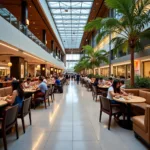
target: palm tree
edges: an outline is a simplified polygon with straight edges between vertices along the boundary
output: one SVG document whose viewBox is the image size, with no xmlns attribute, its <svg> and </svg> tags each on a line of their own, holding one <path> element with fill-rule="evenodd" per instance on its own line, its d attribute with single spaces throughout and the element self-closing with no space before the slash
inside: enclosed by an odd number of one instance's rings
<svg viewBox="0 0 150 150">
<path fill-rule="evenodd" d="M 105 2 L 106 6 L 110 9 L 114 9 L 115 10 L 123 16 L 120 20 L 113 18 L 107 17 L 109 18 L 98 18 L 88 23 L 85 27 L 85 31 L 100 30 L 101 28 L 101 31 L 97 38 L 97 44 L 104 37 L 109 35 L 113 33 L 117 33 L 117 37 L 112 38 L 111 43 L 115 44 L 114 45 L 114 49 L 115 51 L 119 50 L 123 50 L 124 51 L 129 49 L 131 56 L 131 86 L 134 86 L 134 52 L 143 49 L 141 45 L 141 40 L 145 38 L 146 38 L 150 39 L 150 29 L 146 29 L 146 28 L 150 22 L 150 13 L 149 8 L 150 4 L 150 0 L 105 0 Z"/>
<path fill-rule="evenodd" d="M 76 72 L 80 72 L 85 70 L 86 69 L 90 69 L 90 67 L 87 59 L 84 58 L 86 57 L 82 57 L 76 65 L 75 64 L 74 71 Z"/>
<path fill-rule="evenodd" d="M 94 51 L 94 47 L 93 49 L 90 45 L 85 45 L 87 46 L 83 46 L 83 47 L 85 54 L 84 58 L 83 59 L 87 64 L 87 68 L 90 69 L 92 69 L 93 71 L 94 74 L 94 70 L 95 67 L 99 67 L 102 62 L 104 62 L 108 63 L 108 59 L 106 55 L 108 53 L 104 50 L 102 50 Z"/>
</svg>

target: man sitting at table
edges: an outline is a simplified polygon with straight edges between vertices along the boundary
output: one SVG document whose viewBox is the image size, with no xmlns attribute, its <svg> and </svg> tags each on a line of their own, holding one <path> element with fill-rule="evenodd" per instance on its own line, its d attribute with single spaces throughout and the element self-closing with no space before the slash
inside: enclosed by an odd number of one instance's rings
<svg viewBox="0 0 150 150">
<path fill-rule="evenodd" d="M 113 81 L 112 77 L 109 77 L 109 80 L 105 83 L 109 86 L 111 86 L 113 82 Z"/>
<path fill-rule="evenodd" d="M 41 77 L 39 77 L 39 81 L 38 79 L 39 83 L 37 90 L 36 88 L 37 91 L 34 96 L 34 100 L 36 100 L 36 98 L 41 97 L 43 97 L 48 89 L 46 83 L 43 82 L 43 78 Z"/>
<path fill-rule="evenodd" d="M 102 86 L 105 85 L 105 80 L 101 77 L 100 76 L 98 83 L 98 84 Z"/>
<path fill-rule="evenodd" d="M 26 88 L 29 88 L 31 85 L 31 79 L 29 78 L 27 78 L 27 80 L 24 84 L 25 89 Z"/>
</svg>

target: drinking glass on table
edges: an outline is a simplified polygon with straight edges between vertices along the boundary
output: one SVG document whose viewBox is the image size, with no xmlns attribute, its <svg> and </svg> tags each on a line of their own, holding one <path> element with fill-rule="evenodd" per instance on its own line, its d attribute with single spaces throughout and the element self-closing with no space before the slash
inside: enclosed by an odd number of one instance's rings
<svg viewBox="0 0 150 150">
<path fill-rule="evenodd" d="M 128 94 L 129 98 L 133 98 L 133 93 L 130 93 Z"/>
</svg>

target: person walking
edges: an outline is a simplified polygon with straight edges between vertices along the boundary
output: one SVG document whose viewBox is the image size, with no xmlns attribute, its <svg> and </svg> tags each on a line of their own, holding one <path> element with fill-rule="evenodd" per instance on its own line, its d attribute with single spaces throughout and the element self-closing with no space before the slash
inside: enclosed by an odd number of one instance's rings
<svg viewBox="0 0 150 150">
<path fill-rule="evenodd" d="M 77 83 L 78 85 L 80 80 L 80 75 L 78 73 L 76 77 Z"/>
<path fill-rule="evenodd" d="M 66 77 L 66 85 L 69 85 L 69 76 L 66 72 L 65 79 Z"/>
</svg>

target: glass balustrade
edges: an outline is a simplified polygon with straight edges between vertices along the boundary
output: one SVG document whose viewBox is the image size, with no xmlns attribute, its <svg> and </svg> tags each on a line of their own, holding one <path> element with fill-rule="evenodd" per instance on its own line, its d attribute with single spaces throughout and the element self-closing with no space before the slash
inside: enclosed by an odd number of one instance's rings
<svg viewBox="0 0 150 150">
<path fill-rule="evenodd" d="M 60 58 L 53 55 L 53 51 L 48 48 L 47 47 L 44 43 L 37 38 L 28 28 L 28 27 L 24 25 L 19 21 L 18 21 L 16 17 L 12 14 L 5 8 L 1 5 L 0 6 L 0 16 L 2 17 L 11 24 L 19 30 L 25 35 L 29 38 L 34 42 L 39 45 L 39 46 L 50 54 L 56 59 L 59 61 L 61 61 Z"/>
</svg>

